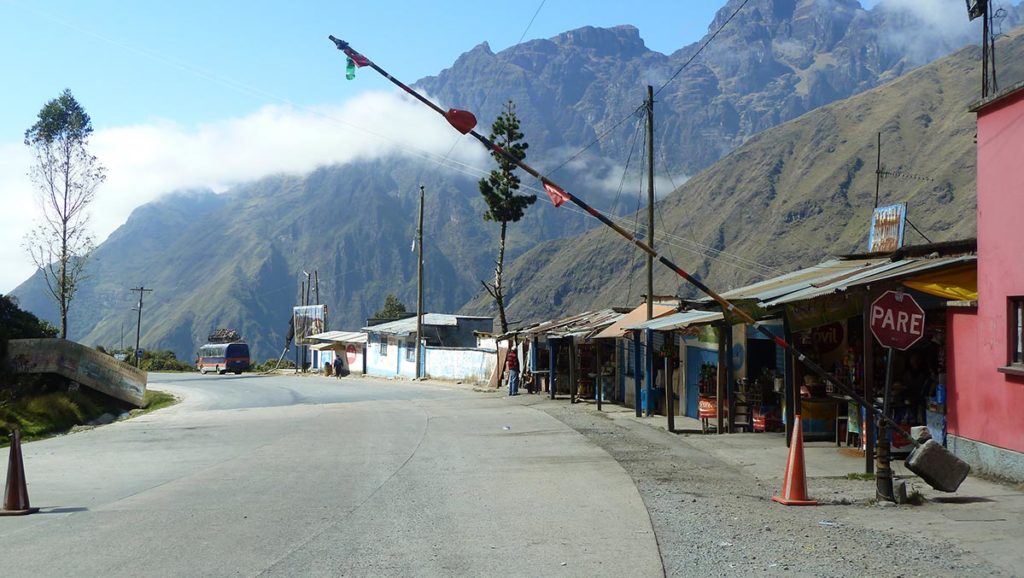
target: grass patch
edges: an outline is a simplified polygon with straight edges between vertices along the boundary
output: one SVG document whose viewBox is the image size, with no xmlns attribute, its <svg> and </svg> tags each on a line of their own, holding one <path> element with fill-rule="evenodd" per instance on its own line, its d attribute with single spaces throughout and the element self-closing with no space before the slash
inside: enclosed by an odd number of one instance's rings
<svg viewBox="0 0 1024 578">
<path fill-rule="evenodd" d="M 88 424 L 107 414 L 116 418 L 126 415 L 141 415 L 177 403 L 178 399 L 169 393 L 157 390 L 147 390 L 144 399 L 144 408 L 138 409 L 122 401 L 84 387 L 73 389 L 62 388 L 57 390 L 50 385 L 42 390 L 30 391 L 20 391 L 18 396 L 5 399 L 0 405 L 0 448 L 9 444 L 8 435 L 15 429 L 21 429 L 24 441 L 40 439 L 68 432 L 74 427 Z"/>
<path fill-rule="evenodd" d="M 167 392 L 147 388 L 144 397 L 144 402 L 143 407 L 132 411 L 132 415 L 140 415 L 148 413 L 167 407 L 174 405 L 180 401 L 178 398 Z"/>
<path fill-rule="evenodd" d="M 861 481 L 870 481 L 875 479 L 875 473 L 847 473 L 842 479 Z"/>
</svg>

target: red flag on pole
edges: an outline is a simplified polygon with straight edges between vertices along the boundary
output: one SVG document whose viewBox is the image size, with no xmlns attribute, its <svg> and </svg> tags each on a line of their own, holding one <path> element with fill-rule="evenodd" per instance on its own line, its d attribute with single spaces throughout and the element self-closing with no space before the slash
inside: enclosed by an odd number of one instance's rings
<svg viewBox="0 0 1024 578">
<path fill-rule="evenodd" d="M 547 180 L 543 180 L 542 182 L 545 190 L 555 207 L 559 207 L 565 202 L 570 200 L 570 195 L 561 188 Z"/>
<path fill-rule="evenodd" d="M 357 67 L 363 67 L 369 65 L 370 61 L 365 57 L 351 48 L 346 48 L 342 51 L 350 58 L 351 58 Z"/>
</svg>

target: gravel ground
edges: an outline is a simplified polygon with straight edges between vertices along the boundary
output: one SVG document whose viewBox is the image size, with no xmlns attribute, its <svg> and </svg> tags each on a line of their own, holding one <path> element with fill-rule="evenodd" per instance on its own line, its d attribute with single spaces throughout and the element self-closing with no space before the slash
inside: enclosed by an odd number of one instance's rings
<svg viewBox="0 0 1024 578">
<path fill-rule="evenodd" d="M 666 576 L 800 575 L 804 576 L 1003 576 L 1007 573 L 953 543 L 926 539 L 899 531 L 897 518 L 889 530 L 868 530 L 864 521 L 894 514 L 866 501 L 848 502 L 841 498 L 817 507 L 784 507 L 769 500 L 779 491 L 687 443 L 683 438 L 637 423 L 617 423 L 600 415 L 565 403 L 540 401 L 529 404 L 570 426 L 612 455 L 633 479 L 647 507 L 659 543 Z M 829 495 L 870 495 L 874 482 L 838 479 L 811 483 L 812 495 L 818 498 Z"/>
</svg>

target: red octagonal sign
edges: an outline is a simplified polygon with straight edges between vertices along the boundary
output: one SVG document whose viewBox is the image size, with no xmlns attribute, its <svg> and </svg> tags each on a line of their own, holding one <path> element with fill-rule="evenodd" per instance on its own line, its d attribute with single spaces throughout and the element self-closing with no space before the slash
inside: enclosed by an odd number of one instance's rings
<svg viewBox="0 0 1024 578">
<path fill-rule="evenodd" d="M 883 346 L 902 350 L 906 350 L 922 338 L 924 333 L 925 315 L 924 311 L 910 295 L 893 291 L 887 291 L 873 302 L 870 308 L 870 328 L 873 334 Z"/>
</svg>

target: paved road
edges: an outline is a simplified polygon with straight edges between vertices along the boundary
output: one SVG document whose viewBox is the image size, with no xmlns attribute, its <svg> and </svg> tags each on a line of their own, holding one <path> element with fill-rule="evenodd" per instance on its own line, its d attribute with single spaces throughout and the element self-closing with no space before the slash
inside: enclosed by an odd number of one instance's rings
<svg viewBox="0 0 1024 578">
<path fill-rule="evenodd" d="M 39 515 L 0 519 L 0 571 L 5 576 L 426 575 L 661 576 L 662 567 L 648 514 L 630 477 L 607 453 L 570 428 L 546 414 L 494 395 L 435 385 L 313 377 L 209 376 L 151 375 L 151 385 L 184 396 L 182 405 L 89 431 L 24 445 L 31 503 L 44 509 Z"/>
</svg>

